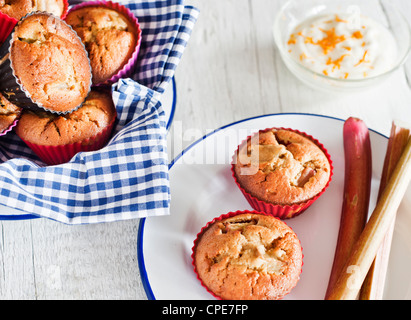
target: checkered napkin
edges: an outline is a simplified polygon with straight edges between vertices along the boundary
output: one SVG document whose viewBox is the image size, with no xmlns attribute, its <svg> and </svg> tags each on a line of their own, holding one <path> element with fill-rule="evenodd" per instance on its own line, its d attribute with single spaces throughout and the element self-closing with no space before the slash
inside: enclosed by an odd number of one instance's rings
<svg viewBox="0 0 411 320">
<path fill-rule="evenodd" d="M 189 38 L 199 11 L 193 7 L 184 5 L 184 0 L 169 0 L 167 1 L 123 2 L 138 18 L 143 34 L 137 70 L 132 79 L 122 79 L 112 86 L 113 99 L 118 113 L 118 123 L 114 131 L 114 136 L 106 147 L 98 151 L 78 153 L 69 163 L 55 166 L 45 166 L 25 144 L 13 133 L 0 138 L 0 204 L 21 210 L 21 215 L 33 214 L 68 224 L 82 224 L 113 221 L 169 214 L 169 188 L 165 114 L 161 105 L 161 96 L 173 75 Z"/>
</svg>

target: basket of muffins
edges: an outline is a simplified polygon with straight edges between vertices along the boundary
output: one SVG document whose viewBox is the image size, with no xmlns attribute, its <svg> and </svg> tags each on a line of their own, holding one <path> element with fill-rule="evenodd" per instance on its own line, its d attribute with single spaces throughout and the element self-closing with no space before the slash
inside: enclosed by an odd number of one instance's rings
<svg viewBox="0 0 411 320">
<path fill-rule="evenodd" d="M 141 30 L 137 19 L 125 6 L 108 1 L 89 1 L 69 8 L 67 0 L 34 1 L 30 0 L 0 1 L 0 78 L 0 134 L 4 135 L 13 130 L 38 157 L 47 165 L 55 165 L 67 162 L 79 151 L 95 151 L 105 146 L 110 139 L 116 122 L 117 114 L 111 94 L 111 85 L 120 79 L 131 76 L 134 71 L 141 41 Z"/>
<path fill-rule="evenodd" d="M 231 168 L 233 181 L 253 209 L 233 211 L 214 218 L 199 231 L 193 243 L 191 258 L 195 276 L 204 288 L 215 298 L 225 300 L 281 300 L 295 288 L 302 272 L 303 260 L 302 246 L 297 235 L 286 222 L 306 211 L 328 188 L 333 174 L 332 160 L 326 148 L 317 139 L 306 133 L 290 128 L 275 127 L 261 130 L 246 138 L 237 148 L 232 159 Z"/>
</svg>

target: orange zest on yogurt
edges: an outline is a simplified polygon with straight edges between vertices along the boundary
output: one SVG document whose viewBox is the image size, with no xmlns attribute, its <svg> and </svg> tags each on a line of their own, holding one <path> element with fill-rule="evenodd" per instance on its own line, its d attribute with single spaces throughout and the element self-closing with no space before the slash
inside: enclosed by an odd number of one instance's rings
<svg viewBox="0 0 411 320">
<path fill-rule="evenodd" d="M 365 58 L 368 52 L 367 49 L 364 53 L 363 57 L 359 60 L 359 62 L 355 65 L 353 66 L 357 66 L 361 64 L 362 63 L 366 63 L 370 61 L 366 61 Z"/>
<path fill-rule="evenodd" d="M 320 46 L 323 50 L 324 54 L 326 54 L 335 49 L 336 45 L 346 40 L 345 36 L 343 35 L 337 35 L 334 28 L 327 30 L 320 28 L 321 31 L 325 33 L 325 37 L 315 43 L 316 44 Z"/>
<path fill-rule="evenodd" d="M 363 37 L 362 33 L 359 31 L 355 31 L 354 33 L 353 31 L 352 38 L 358 39 L 362 39 Z"/>
<path fill-rule="evenodd" d="M 335 21 L 338 22 L 346 23 L 349 21 L 340 18 L 338 15 L 335 15 Z"/>
<path fill-rule="evenodd" d="M 288 43 L 289 54 L 299 63 L 316 72 L 330 77 L 342 79 L 357 79 L 371 76 L 387 71 L 394 62 L 397 54 L 396 43 L 391 33 L 380 23 L 368 17 L 360 16 L 361 22 L 359 29 L 354 27 L 352 23 L 353 19 L 349 14 L 327 14 L 314 16 L 300 23 L 289 36 Z"/>
<path fill-rule="evenodd" d="M 292 44 L 296 44 L 296 38 L 295 34 L 291 34 L 288 42 L 288 45 Z"/>
<path fill-rule="evenodd" d="M 333 58 L 329 57 L 326 64 L 329 65 L 333 65 L 332 69 L 334 72 L 335 68 L 336 68 L 340 69 L 341 67 L 341 63 L 343 60 L 345 56 L 347 56 L 346 54 L 341 56 L 337 59 L 333 60 L 331 59 Z"/>
</svg>

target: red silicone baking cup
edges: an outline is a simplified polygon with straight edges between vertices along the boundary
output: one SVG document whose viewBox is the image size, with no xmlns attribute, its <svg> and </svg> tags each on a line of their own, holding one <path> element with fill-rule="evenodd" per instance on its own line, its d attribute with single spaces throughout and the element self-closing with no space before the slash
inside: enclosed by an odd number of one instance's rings
<svg viewBox="0 0 411 320">
<path fill-rule="evenodd" d="M 60 17 L 63 21 L 66 16 L 68 12 L 69 4 L 68 5 L 68 0 L 63 0 L 64 8 L 63 6 L 63 11 Z"/>
<path fill-rule="evenodd" d="M 264 212 L 253 210 L 239 210 L 237 211 L 229 212 L 218 217 L 216 217 L 205 225 L 201 229 L 193 242 L 191 258 L 192 264 L 196 277 L 202 286 L 215 298 L 219 300 L 224 300 L 211 290 L 203 281 L 199 275 L 196 267 L 195 258 L 195 251 L 203 233 L 213 224 L 219 221 L 241 214 L 251 214 L 270 215 Z M 304 256 L 302 252 L 302 260 L 301 269 L 299 277 L 293 287 L 290 287 L 288 291 L 282 296 L 277 298 L 277 300 L 283 299 L 286 295 L 290 293 L 297 284 L 300 278 L 302 271 Z M 293 229 L 283 221 L 281 221 L 285 224 L 292 230 Z M 303 250 L 300 241 L 301 253 Z M 280 220 L 277 216 L 276 218 Z"/>
<path fill-rule="evenodd" d="M 33 150 L 42 161 L 48 165 L 56 165 L 64 163 L 70 161 L 73 156 L 79 152 L 86 151 L 95 151 L 100 149 L 104 147 L 110 138 L 116 119 L 114 118 L 106 128 L 98 134 L 94 136 L 84 140 L 80 142 L 64 145 L 54 146 L 47 146 L 35 144 L 29 142 L 23 139 L 22 140 L 26 143 L 29 148 Z"/>
<path fill-rule="evenodd" d="M 15 19 L 1 12 L 0 13 L 0 46 L 5 41 L 12 31 L 15 25 L 17 24 L 18 20 Z"/>
<path fill-rule="evenodd" d="M 123 66 L 121 70 L 114 75 L 109 79 L 103 82 L 99 83 L 93 83 L 93 86 L 105 86 L 110 85 L 116 82 L 120 79 L 130 77 L 134 72 L 137 59 L 140 48 L 141 42 L 141 38 L 142 32 L 137 18 L 129 9 L 122 5 L 118 3 L 111 2 L 111 1 L 98 0 L 96 1 L 89 1 L 81 3 L 71 8 L 68 13 L 69 14 L 73 11 L 80 9 L 84 7 L 93 6 L 104 6 L 117 11 L 121 13 L 127 17 L 135 25 L 137 32 L 137 41 L 135 49 L 132 54 L 127 63 Z"/>
<path fill-rule="evenodd" d="M 328 182 L 318 194 L 312 198 L 304 202 L 290 205 L 282 205 L 266 202 L 258 199 L 246 191 L 240 184 L 237 178 L 234 167 L 237 155 L 241 146 L 249 140 L 252 136 L 248 136 L 238 147 L 233 157 L 233 161 L 231 167 L 232 175 L 236 184 L 252 208 L 258 211 L 261 211 L 277 217 L 281 219 L 289 219 L 298 216 L 308 209 L 327 189 L 332 179 L 333 171 L 333 167 L 331 157 L 324 145 L 312 136 L 298 130 L 287 128 L 280 127 L 276 128 L 268 128 L 264 130 L 260 130 L 259 133 L 268 131 L 274 129 L 281 130 L 279 129 L 292 131 L 304 136 L 314 142 L 323 152 L 327 158 L 330 165 L 330 176 Z"/>
</svg>

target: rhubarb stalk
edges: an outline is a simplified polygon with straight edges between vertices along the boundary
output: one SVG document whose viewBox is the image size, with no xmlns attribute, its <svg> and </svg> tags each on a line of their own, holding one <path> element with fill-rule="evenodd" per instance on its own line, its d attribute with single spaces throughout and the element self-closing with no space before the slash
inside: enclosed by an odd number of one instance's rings
<svg viewBox="0 0 411 320">
<path fill-rule="evenodd" d="M 355 244 L 349 257 L 339 276 L 334 288 L 327 297 L 331 300 L 349 300 L 356 298 L 363 282 L 386 234 L 389 229 L 410 182 L 411 178 L 411 138 L 409 138 L 406 146 L 380 198 L 363 231 Z"/>
<path fill-rule="evenodd" d="M 345 122 L 343 128 L 343 136 L 345 163 L 344 190 L 343 204 L 341 213 L 340 224 L 333 264 L 325 297 L 327 300 L 334 287 L 338 277 L 342 270 L 351 252 L 352 248 L 362 232 L 367 220 L 371 186 L 372 162 L 370 138 L 368 128 L 361 119 L 350 117 Z"/>
<path fill-rule="evenodd" d="M 390 227 L 376 256 L 365 279 L 360 292 L 360 300 L 381 300 L 382 298 L 385 284 L 385 280 L 392 240 L 393 233 L 395 222 L 395 216 Z M 388 142 L 379 188 L 378 199 L 380 199 L 381 195 L 387 184 L 390 177 L 404 150 L 410 135 L 410 130 L 402 127 L 393 122 L 392 124 L 390 136 Z"/>
</svg>

